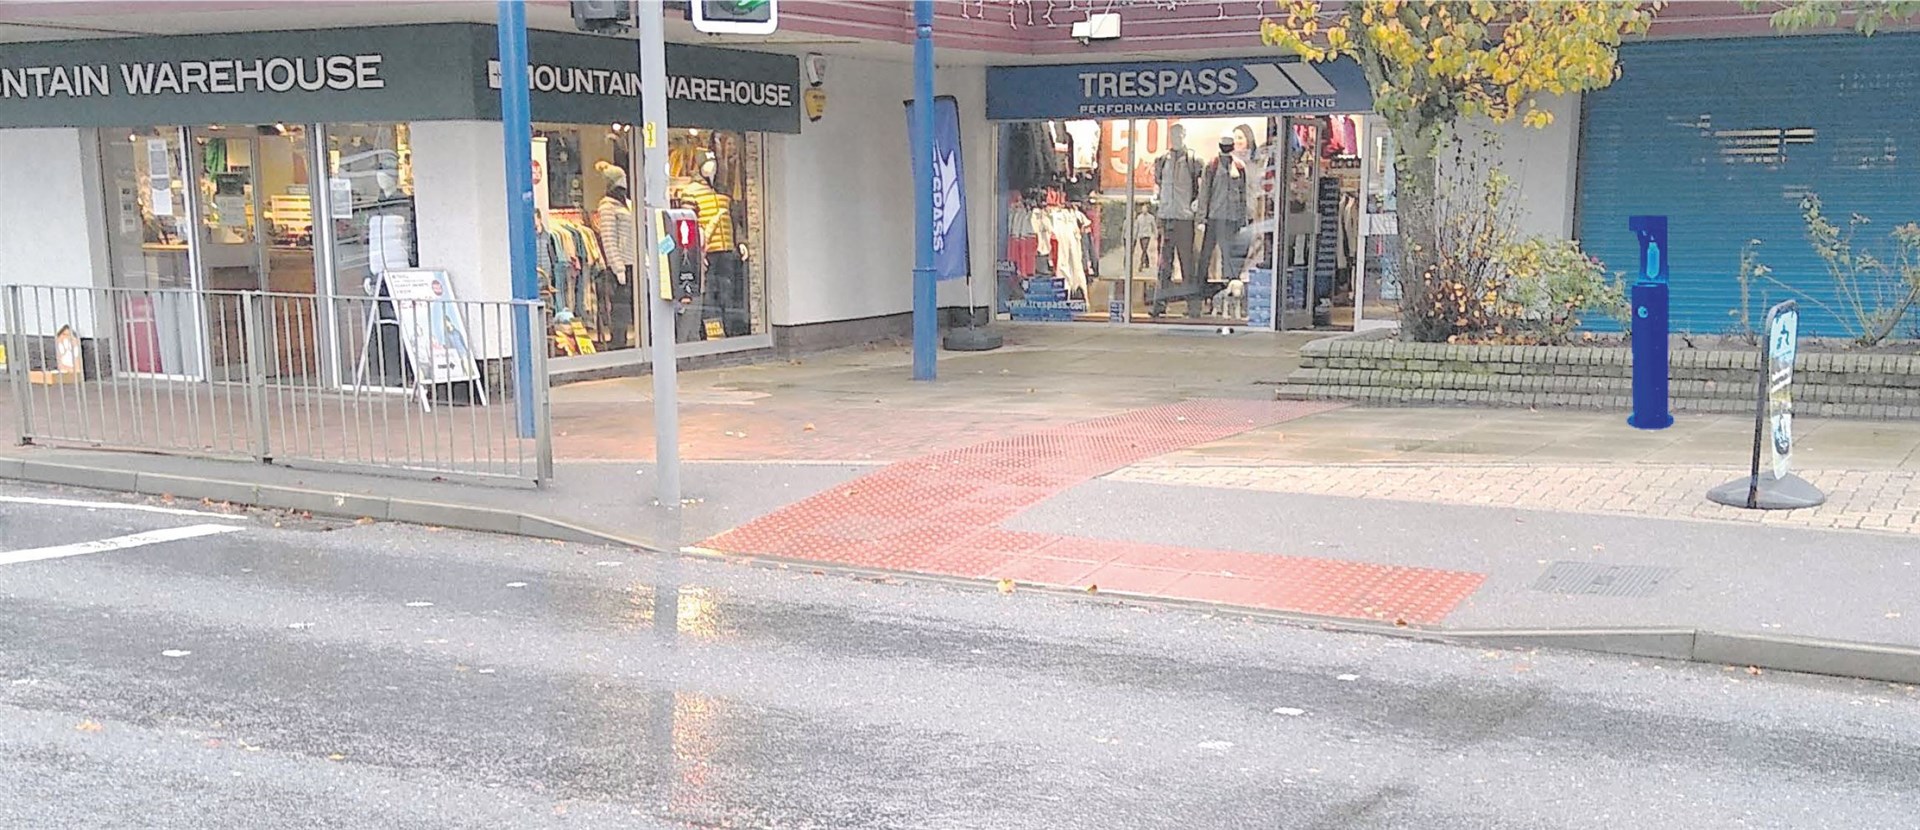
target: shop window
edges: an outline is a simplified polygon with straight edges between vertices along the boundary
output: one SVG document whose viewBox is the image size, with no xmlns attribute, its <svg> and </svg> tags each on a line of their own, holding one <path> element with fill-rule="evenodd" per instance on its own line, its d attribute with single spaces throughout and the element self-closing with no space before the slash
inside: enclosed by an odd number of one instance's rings
<svg viewBox="0 0 1920 830">
<path fill-rule="evenodd" d="M 189 180 L 181 166 L 180 128 L 150 127 L 128 130 L 104 129 L 99 132 L 111 286 L 124 290 L 116 300 L 128 341 L 139 344 L 126 349 L 117 370 L 169 376 L 196 376 L 203 372 L 199 311 L 187 289 L 195 287 L 187 238 L 193 228 L 188 197 Z"/>
<path fill-rule="evenodd" d="M 383 295 L 381 277 L 386 271 L 419 267 L 417 216 L 415 207 L 410 134 L 407 124 L 334 124 L 325 126 L 325 162 L 333 239 L 331 263 L 340 366 L 345 367 L 343 378 L 349 385 L 404 386 L 406 382 L 400 339 L 375 328 L 381 320 L 392 320 L 392 306 L 372 299 Z"/>
<path fill-rule="evenodd" d="M 673 205 L 694 211 L 701 226 L 700 280 L 693 296 L 685 297 L 677 317 L 674 336 L 678 342 L 711 341 L 766 333 L 764 264 L 765 258 L 765 205 L 762 136 L 750 133 L 696 129 L 673 129 L 669 138 L 669 169 Z"/>
<path fill-rule="evenodd" d="M 635 177 L 628 171 L 632 136 L 630 125 L 535 124 L 532 149 L 536 223 L 536 264 L 543 300 L 549 305 L 549 353 L 558 358 L 637 348 L 640 343 L 636 301 L 645 297 L 634 290 L 641 266 Z"/>
<path fill-rule="evenodd" d="M 1176 320 L 1220 322 L 1247 320 L 1250 282 L 1271 279 L 1273 152 L 1278 136 L 1277 119 L 1214 118 L 1208 119 L 1082 120 L 1008 124 L 1002 133 L 1002 256 L 997 264 L 1002 310 L 1012 319 L 1035 320 Z"/>
<path fill-rule="evenodd" d="M 188 264 L 186 179 L 180 166 L 179 128 L 153 127 L 128 130 L 101 130 L 101 141 L 112 285 L 123 288 L 191 288 L 192 276 Z"/>
</svg>

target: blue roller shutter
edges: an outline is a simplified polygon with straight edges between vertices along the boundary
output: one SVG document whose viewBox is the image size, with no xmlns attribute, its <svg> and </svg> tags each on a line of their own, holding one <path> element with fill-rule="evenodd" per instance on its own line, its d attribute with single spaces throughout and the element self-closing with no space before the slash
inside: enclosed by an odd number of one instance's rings
<svg viewBox="0 0 1920 830">
<path fill-rule="evenodd" d="M 1884 34 L 1869 38 L 1852 35 L 1629 44 L 1622 51 L 1623 76 L 1609 88 L 1588 95 L 1582 133 L 1578 231 L 1584 247 L 1615 271 L 1633 272 L 1638 251 L 1626 221 L 1631 214 L 1669 215 L 1672 316 L 1675 331 L 1716 335 L 1738 326 L 1738 262 L 1744 242 L 1761 239 L 1760 256 L 1777 278 L 1806 293 L 1800 297 L 1777 286 L 1757 287 L 1750 311 L 1763 315 L 1762 290 L 1771 300 L 1802 299 L 1802 334 L 1843 337 L 1847 313 L 1824 264 L 1806 240 L 1800 205 L 1803 194 L 1818 193 L 1826 214 L 1843 227 L 1851 213 L 1872 219 L 1857 238 L 1873 251 L 1891 253 L 1887 234 L 1898 224 L 1920 221 L 1920 35 Z M 1916 316 L 1899 333 L 1909 335 Z M 1898 285 L 1879 286 L 1891 295 Z"/>
</svg>

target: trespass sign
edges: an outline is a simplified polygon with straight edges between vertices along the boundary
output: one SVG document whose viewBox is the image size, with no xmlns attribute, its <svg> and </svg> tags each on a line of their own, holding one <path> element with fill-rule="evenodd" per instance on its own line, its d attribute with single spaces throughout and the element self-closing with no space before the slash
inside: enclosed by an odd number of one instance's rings
<svg viewBox="0 0 1920 830">
<path fill-rule="evenodd" d="M 1371 95 L 1360 66 L 1345 58 L 1317 65 L 1294 59 L 1261 58 L 1172 62 L 999 67 L 989 68 L 987 114 L 991 120 L 1075 118 L 1192 117 L 1257 114 L 1305 114 L 1371 111 Z"/>
</svg>

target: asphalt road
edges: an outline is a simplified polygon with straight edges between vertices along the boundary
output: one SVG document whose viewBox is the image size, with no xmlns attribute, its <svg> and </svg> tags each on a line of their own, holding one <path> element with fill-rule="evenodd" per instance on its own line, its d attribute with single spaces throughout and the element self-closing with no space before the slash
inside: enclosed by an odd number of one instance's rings
<svg viewBox="0 0 1920 830">
<path fill-rule="evenodd" d="M 1913 827 L 1920 812 L 1920 694 L 1911 687 L 1581 655 L 1468 649 L 1324 632 L 1187 610 L 1122 606 L 1109 600 L 918 583 L 900 584 L 392 525 L 326 525 L 265 516 L 204 516 L 18 502 L 19 497 L 102 499 L 100 495 L 0 487 L 0 828 L 558 827 L 715 828 L 1367 828 Z"/>
</svg>

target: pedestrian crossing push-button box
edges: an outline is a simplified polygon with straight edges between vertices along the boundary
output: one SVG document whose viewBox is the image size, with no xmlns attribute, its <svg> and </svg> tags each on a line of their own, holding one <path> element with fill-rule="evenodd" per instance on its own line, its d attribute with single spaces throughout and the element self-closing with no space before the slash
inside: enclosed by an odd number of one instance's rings
<svg viewBox="0 0 1920 830">
<path fill-rule="evenodd" d="M 664 300 L 685 299 L 698 296 L 700 237 L 700 230 L 695 212 L 687 209 L 662 209 L 656 211 L 655 232 L 655 248 L 658 259 L 659 297 Z"/>
</svg>

